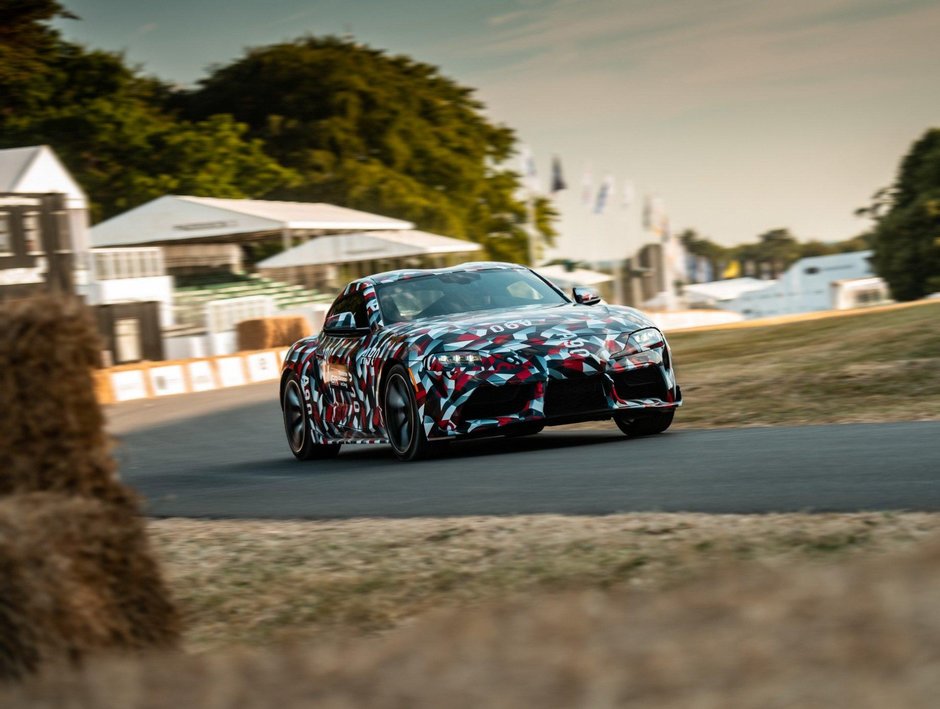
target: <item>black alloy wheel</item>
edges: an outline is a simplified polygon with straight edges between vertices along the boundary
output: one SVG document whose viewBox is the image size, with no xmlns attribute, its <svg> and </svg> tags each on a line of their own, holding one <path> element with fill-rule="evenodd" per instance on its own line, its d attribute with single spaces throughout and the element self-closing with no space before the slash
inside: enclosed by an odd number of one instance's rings
<svg viewBox="0 0 940 709">
<path fill-rule="evenodd" d="M 296 375 L 291 374 L 286 382 L 282 397 L 282 409 L 286 436 L 292 453 L 299 460 L 321 459 L 334 457 L 340 451 L 340 444 L 324 444 L 314 442 L 309 434 L 309 424 L 301 385 Z"/>
<path fill-rule="evenodd" d="M 619 429 L 628 436 L 643 436 L 659 434 L 668 429 L 674 420 L 675 409 L 667 411 L 641 415 L 634 418 L 630 418 L 622 414 L 614 416 L 614 420 Z"/>
<path fill-rule="evenodd" d="M 402 365 L 396 365 L 390 370 L 385 384 L 384 409 L 384 416 L 388 440 L 396 457 L 403 461 L 417 460 L 426 456 L 429 446 L 423 427 L 419 419 L 414 389 L 407 371 Z"/>
</svg>

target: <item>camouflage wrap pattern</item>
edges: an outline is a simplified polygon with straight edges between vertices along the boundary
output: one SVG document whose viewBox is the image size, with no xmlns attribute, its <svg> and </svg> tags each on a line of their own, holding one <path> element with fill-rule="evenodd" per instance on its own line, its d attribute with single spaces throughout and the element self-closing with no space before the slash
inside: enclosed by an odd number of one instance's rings
<svg viewBox="0 0 940 709">
<path fill-rule="evenodd" d="M 666 338 L 655 348 L 636 350 L 628 340 L 632 333 L 655 325 L 639 311 L 626 307 L 569 303 L 547 307 L 529 306 L 436 317 L 384 325 L 374 286 L 428 274 L 418 270 L 382 274 L 350 283 L 339 297 L 360 291 L 365 298 L 370 334 L 351 336 L 319 334 L 299 341 L 288 351 L 283 374 L 293 372 L 300 378 L 313 440 L 319 443 L 387 443 L 382 407 L 383 377 L 396 362 L 408 368 L 415 390 L 419 418 L 429 439 L 492 431 L 512 424 L 594 419 L 645 409 L 669 410 L 682 404 Z M 457 352 L 478 354 L 480 363 L 444 365 L 434 356 Z M 487 263 L 463 265 L 460 270 L 522 267 Z"/>
</svg>

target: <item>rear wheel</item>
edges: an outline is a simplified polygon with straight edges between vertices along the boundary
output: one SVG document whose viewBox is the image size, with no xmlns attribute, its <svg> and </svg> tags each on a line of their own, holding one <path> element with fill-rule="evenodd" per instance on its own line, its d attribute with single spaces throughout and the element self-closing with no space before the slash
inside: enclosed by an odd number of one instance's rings
<svg viewBox="0 0 940 709">
<path fill-rule="evenodd" d="M 385 385 L 384 398 L 384 416 L 388 438 L 394 453 L 401 461 L 408 461 L 420 459 L 428 454 L 429 444 L 418 414 L 417 401 L 408 371 L 402 365 L 395 365 L 389 372 Z"/>
<path fill-rule="evenodd" d="M 290 374 L 286 383 L 282 397 L 282 409 L 286 436 L 291 450 L 295 457 L 301 460 L 324 459 L 336 456 L 340 449 L 340 444 L 326 444 L 314 442 L 310 434 L 310 424 L 302 391 L 301 385 L 296 375 Z"/>
<path fill-rule="evenodd" d="M 675 411 L 671 410 L 666 412 L 647 414 L 633 418 L 620 415 L 614 417 L 614 421 L 623 433 L 629 436 L 641 436 L 654 435 L 663 432 L 669 428 L 673 421 Z"/>
</svg>

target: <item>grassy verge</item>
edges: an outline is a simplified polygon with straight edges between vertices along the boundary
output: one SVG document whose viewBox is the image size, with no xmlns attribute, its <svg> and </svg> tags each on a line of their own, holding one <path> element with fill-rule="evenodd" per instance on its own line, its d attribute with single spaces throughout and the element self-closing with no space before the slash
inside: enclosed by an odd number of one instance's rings
<svg viewBox="0 0 940 709">
<path fill-rule="evenodd" d="M 723 426 L 892 421 L 940 419 L 940 302 L 902 309 L 744 329 L 680 332 L 670 336 L 685 403 L 676 419 L 676 426 Z"/>
<path fill-rule="evenodd" d="M 235 644 L 260 644 L 302 636 L 373 633 L 393 628 L 432 609 L 469 607 L 501 598 L 575 590 L 627 588 L 665 589 L 742 558 L 764 565 L 778 566 L 806 560 L 826 562 L 858 555 L 901 551 L 940 529 L 940 514 L 870 514 L 838 515 L 766 515 L 634 514 L 584 518 L 556 516 L 307 522 L 161 520 L 150 522 L 150 534 L 185 618 L 187 648 L 199 652 Z"/>
</svg>

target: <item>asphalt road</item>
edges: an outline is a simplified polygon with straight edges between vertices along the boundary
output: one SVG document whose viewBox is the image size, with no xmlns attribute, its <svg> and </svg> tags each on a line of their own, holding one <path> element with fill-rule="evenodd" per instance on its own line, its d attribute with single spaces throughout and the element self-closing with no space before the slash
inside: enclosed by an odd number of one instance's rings
<svg viewBox="0 0 940 709">
<path fill-rule="evenodd" d="M 121 443 L 116 451 L 123 479 L 145 496 L 148 512 L 155 516 L 290 518 L 391 517 L 541 513 L 600 514 L 630 511 L 695 511 L 715 513 L 750 513 L 779 511 L 940 510 L 940 422 L 671 431 L 652 438 L 628 439 L 615 430 L 552 431 L 521 439 L 494 438 L 452 443 L 432 460 L 406 464 L 396 461 L 386 446 L 346 446 L 334 461 L 300 463 L 291 457 L 281 425 L 274 384 L 260 384 L 200 394 L 120 404 L 109 408 L 110 427 Z"/>
</svg>

